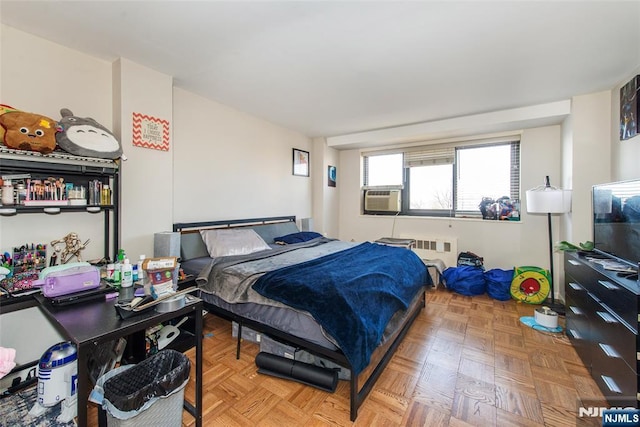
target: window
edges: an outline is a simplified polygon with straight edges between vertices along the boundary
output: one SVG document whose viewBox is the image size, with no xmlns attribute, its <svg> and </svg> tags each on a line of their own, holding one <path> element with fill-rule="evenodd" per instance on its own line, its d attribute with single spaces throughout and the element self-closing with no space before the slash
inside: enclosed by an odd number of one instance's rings
<svg viewBox="0 0 640 427">
<path fill-rule="evenodd" d="M 470 142 L 464 145 L 415 147 L 407 148 L 393 152 L 387 151 L 380 153 L 371 152 L 363 154 L 363 181 L 366 187 L 402 185 L 402 205 L 401 214 L 408 215 L 439 216 L 481 216 L 479 205 L 484 198 L 498 199 L 506 197 L 516 204 L 520 200 L 519 165 L 520 161 L 519 140 L 474 144 Z"/>
<path fill-rule="evenodd" d="M 365 159 L 365 185 L 372 186 L 401 186 L 403 178 L 403 153 L 396 153 L 394 154 L 374 156 Z"/>
</svg>

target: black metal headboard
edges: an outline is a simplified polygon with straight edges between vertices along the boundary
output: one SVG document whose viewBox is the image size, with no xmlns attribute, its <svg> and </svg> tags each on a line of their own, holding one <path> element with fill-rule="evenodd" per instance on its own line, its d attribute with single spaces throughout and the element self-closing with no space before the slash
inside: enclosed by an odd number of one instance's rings
<svg viewBox="0 0 640 427">
<path fill-rule="evenodd" d="M 185 232 L 191 230 L 197 230 L 211 228 L 222 228 L 243 227 L 255 225 L 284 222 L 296 222 L 296 216 L 279 216 L 275 217 L 255 218 L 247 219 L 225 220 L 184 223 L 173 223 L 173 232 Z"/>
<path fill-rule="evenodd" d="M 273 243 L 273 238 L 279 236 L 287 234 L 297 229 L 296 220 L 296 216 L 281 216 L 277 217 L 272 217 L 217 221 L 209 221 L 186 223 L 177 223 L 173 224 L 173 231 L 181 233 L 180 244 L 181 261 L 186 261 L 191 259 L 208 256 L 207 250 L 200 234 L 200 230 L 239 228 L 252 227 L 268 243 Z"/>
</svg>

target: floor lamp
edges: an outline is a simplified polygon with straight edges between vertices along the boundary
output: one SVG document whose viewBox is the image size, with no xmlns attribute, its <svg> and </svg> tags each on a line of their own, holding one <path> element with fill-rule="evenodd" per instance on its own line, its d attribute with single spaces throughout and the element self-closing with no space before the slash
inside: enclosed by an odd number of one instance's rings
<svg viewBox="0 0 640 427">
<path fill-rule="evenodd" d="M 564 190 L 550 185 L 549 176 L 546 176 L 544 185 L 537 187 L 526 192 L 527 212 L 535 214 L 547 214 L 548 220 L 549 247 L 550 263 L 550 291 L 551 295 L 550 302 L 545 304 L 554 311 L 561 315 L 565 315 L 565 310 L 564 305 L 556 303 L 555 298 L 553 249 L 552 226 L 551 215 L 554 214 L 568 213 L 571 209 L 571 190 Z"/>
</svg>

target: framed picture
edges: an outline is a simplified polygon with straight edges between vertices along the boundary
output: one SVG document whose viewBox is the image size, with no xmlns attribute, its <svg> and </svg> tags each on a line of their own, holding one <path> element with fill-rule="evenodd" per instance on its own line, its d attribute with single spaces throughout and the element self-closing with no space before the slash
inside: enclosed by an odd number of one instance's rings
<svg viewBox="0 0 640 427">
<path fill-rule="evenodd" d="M 640 111 L 640 75 L 637 75 L 620 89 L 620 140 L 624 140 L 632 138 L 640 132 L 640 123 L 638 119 L 638 114 Z"/>
<path fill-rule="evenodd" d="M 328 166 L 328 186 L 331 187 L 336 187 L 337 171 L 336 167 L 334 166 Z"/>
<path fill-rule="evenodd" d="M 293 175 L 302 176 L 309 176 L 309 152 L 293 148 Z"/>
</svg>

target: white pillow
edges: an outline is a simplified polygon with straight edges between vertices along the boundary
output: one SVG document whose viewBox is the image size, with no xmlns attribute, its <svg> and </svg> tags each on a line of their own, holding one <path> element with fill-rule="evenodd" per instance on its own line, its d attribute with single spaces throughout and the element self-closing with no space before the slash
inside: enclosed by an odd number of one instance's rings
<svg viewBox="0 0 640 427">
<path fill-rule="evenodd" d="M 217 257 L 250 254 L 259 251 L 271 249 L 267 243 L 252 229 L 222 229 L 220 230 L 201 230 L 200 233 L 210 256 L 214 258 Z"/>
</svg>

